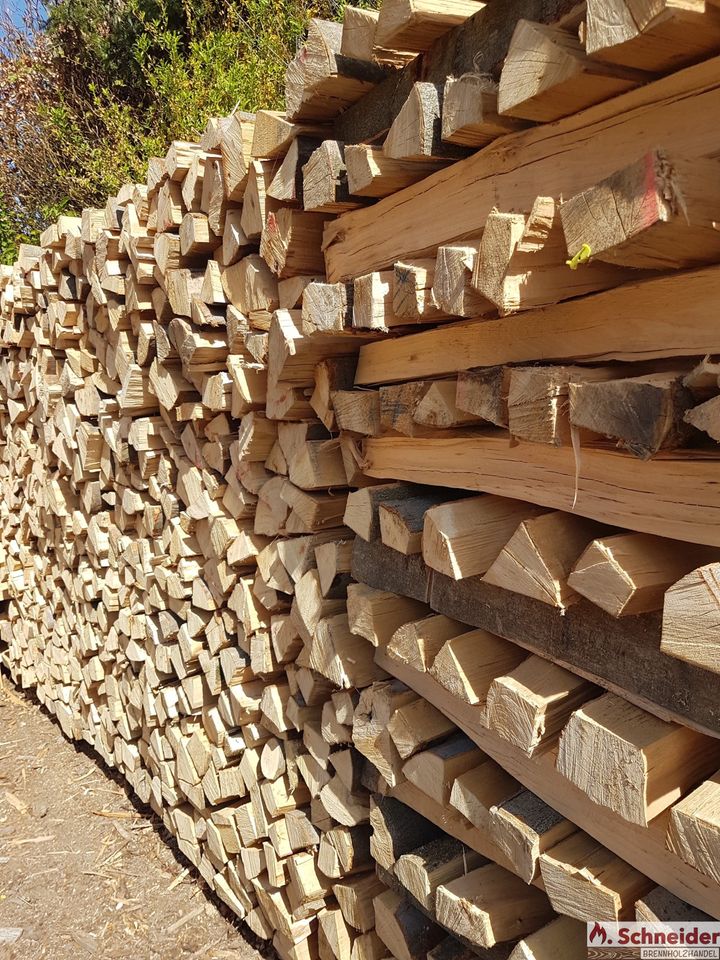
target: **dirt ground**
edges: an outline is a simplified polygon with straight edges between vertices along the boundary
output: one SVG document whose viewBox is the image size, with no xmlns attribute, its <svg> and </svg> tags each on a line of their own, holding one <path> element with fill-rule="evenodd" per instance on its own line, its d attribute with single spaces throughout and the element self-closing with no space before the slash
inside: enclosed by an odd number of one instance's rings
<svg viewBox="0 0 720 960">
<path fill-rule="evenodd" d="M 91 753 L 68 742 L 52 719 L 34 701 L 15 690 L 8 678 L 0 672 L 0 958 L 10 960 L 82 960 L 93 957 L 114 960 L 259 960 L 260 956 L 227 911 L 166 841 L 171 839 L 158 820 L 135 806 L 121 781 L 96 764 Z"/>
</svg>

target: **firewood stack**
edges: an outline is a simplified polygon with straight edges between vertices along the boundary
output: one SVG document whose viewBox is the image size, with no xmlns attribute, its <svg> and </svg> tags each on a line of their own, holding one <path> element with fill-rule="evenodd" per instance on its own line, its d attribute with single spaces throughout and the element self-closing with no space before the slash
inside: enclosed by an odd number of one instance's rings
<svg viewBox="0 0 720 960">
<path fill-rule="evenodd" d="M 287 69 L 286 109 L 210 119 L 199 143 L 177 141 L 149 164 L 146 184 L 127 184 L 102 208 L 62 217 L 0 274 L 0 557 L 0 658 L 18 685 L 33 690 L 71 738 L 87 741 L 160 816 L 204 881 L 256 933 L 290 960 L 444 960 L 469 955 L 507 960 L 584 956 L 584 920 L 720 918 L 717 831 L 720 819 L 719 619 L 720 539 L 717 461 L 720 349 L 714 305 L 720 291 L 719 133 L 706 120 L 720 109 L 720 14 L 702 0 L 645 21 L 630 0 L 386 1 L 378 12 L 347 7 L 342 25 L 313 19 L 305 45 Z"/>
</svg>

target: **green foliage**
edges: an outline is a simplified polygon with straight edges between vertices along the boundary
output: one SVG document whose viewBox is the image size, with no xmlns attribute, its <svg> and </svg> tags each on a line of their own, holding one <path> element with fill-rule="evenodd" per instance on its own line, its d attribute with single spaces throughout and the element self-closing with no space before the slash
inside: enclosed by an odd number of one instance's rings
<svg viewBox="0 0 720 960">
<path fill-rule="evenodd" d="M 149 156 L 164 154 L 171 139 L 197 139 L 210 116 L 226 115 L 234 109 L 252 111 L 283 106 L 284 73 L 311 16 L 341 17 L 342 0 L 228 0 L 50 0 L 43 9 L 31 6 L 38 0 L 27 0 L 24 30 L 0 22 L 0 257 L 12 259 L 17 242 L 32 240 L 62 210 L 78 210 L 85 206 L 99 206 L 126 181 L 144 181 Z"/>
</svg>

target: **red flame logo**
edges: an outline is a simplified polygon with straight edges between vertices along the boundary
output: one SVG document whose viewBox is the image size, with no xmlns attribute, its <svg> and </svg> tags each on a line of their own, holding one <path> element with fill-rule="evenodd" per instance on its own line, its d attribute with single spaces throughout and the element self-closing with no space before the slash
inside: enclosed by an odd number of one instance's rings
<svg viewBox="0 0 720 960">
<path fill-rule="evenodd" d="M 597 940 L 599 940 L 601 944 L 606 944 L 608 937 L 606 930 L 597 920 L 595 924 L 590 932 L 588 938 L 589 942 L 593 943 Z"/>
</svg>

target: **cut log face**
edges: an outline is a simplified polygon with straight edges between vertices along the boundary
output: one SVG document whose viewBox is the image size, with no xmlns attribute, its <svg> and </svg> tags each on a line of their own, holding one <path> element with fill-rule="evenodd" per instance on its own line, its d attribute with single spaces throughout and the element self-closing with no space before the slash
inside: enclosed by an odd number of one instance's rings
<svg viewBox="0 0 720 960">
<path fill-rule="evenodd" d="M 424 909 L 434 914 L 437 887 L 461 876 L 469 870 L 487 863 L 486 859 L 449 836 L 442 836 L 400 857 L 394 867 L 394 875 L 401 884 Z"/>
<path fill-rule="evenodd" d="M 429 49 L 433 41 L 455 25 L 461 23 L 479 11 L 485 5 L 475 0 L 444 0 L 440 3 L 423 0 L 391 0 L 381 7 L 376 28 L 375 43 L 379 48 L 419 52 Z"/>
<path fill-rule="evenodd" d="M 438 887 L 436 895 L 436 911 L 439 922 L 448 929 L 481 947 L 489 948 L 497 943 L 504 942 L 534 931 L 554 916 L 545 894 L 494 864 L 490 864 L 475 869 L 458 879 Z"/>
<path fill-rule="evenodd" d="M 601 0 L 591 0 L 588 4 L 585 38 L 587 53 L 595 59 L 610 63 L 653 72 L 666 72 L 709 56 L 720 48 L 720 25 L 715 7 L 704 3 L 695 3 L 688 7 L 670 0 L 665 0 L 651 10 L 635 0 L 611 0 L 610 4 Z"/>
<path fill-rule="evenodd" d="M 362 60 L 372 60 L 378 17 L 378 12 L 374 10 L 367 10 L 347 4 L 343 13 L 343 25 L 341 45 L 341 55 Z"/>
<path fill-rule="evenodd" d="M 484 581 L 541 601 L 563 611 L 579 599 L 579 595 L 568 583 L 569 575 L 584 550 L 602 531 L 602 527 L 594 522 L 572 514 L 555 511 L 522 522 L 483 577 Z"/>
<path fill-rule="evenodd" d="M 509 388 L 510 369 L 503 366 L 496 366 L 473 371 L 463 371 L 458 374 L 456 393 L 456 405 L 458 410 L 467 412 L 500 427 L 508 427 L 508 411 L 507 400 Z"/>
<path fill-rule="evenodd" d="M 593 541 L 577 561 L 568 579 L 570 587 L 615 617 L 639 614 L 661 609 L 666 591 L 678 580 L 699 566 L 717 559 L 714 548 L 692 545 L 642 534 L 618 534 L 613 536 Z"/>
<path fill-rule="evenodd" d="M 720 777 L 717 773 L 673 806 L 668 827 L 667 842 L 670 849 L 697 870 L 716 881 L 720 875 L 718 864 L 718 852 L 720 816 Z"/>
<path fill-rule="evenodd" d="M 472 287 L 472 279 L 480 242 L 475 243 L 445 245 L 438 247 L 432 293 L 435 303 L 448 315 L 462 317 L 475 317 L 495 314 L 496 309 L 494 304 Z"/>
<path fill-rule="evenodd" d="M 720 397 L 714 397 L 685 412 L 684 418 L 686 423 L 699 430 L 704 432 L 714 440 L 720 441 Z"/>
<path fill-rule="evenodd" d="M 658 922 L 669 921 L 674 918 L 680 920 L 690 922 L 705 922 L 708 917 L 704 912 L 692 906 L 666 889 L 658 886 L 654 888 L 635 903 L 635 912 L 636 920 L 643 922 Z"/>
<path fill-rule="evenodd" d="M 443 929 L 414 907 L 403 897 L 391 890 L 387 890 L 375 897 L 374 904 L 375 928 L 377 934 L 395 960 L 419 960 L 448 936 Z"/>
<path fill-rule="evenodd" d="M 448 805 L 453 782 L 457 776 L 477 765 L 484 755 L 465 735 L 458 733 L 436 746 L 417 754 L 404 764 L 403 773 L 407 779 L 428 796 L 444 806 Z"/>
<path fill-rule="evenodd" d="M 514 744 L 530 756 L 553 743 L 574 710 L 593 695 L 596 689 L 586 681 L 552 663 L 531 655 L 509 674 L 495 678 L 488 689 L 485 710 L 485 723 L 500 736 Z"/>
<path fill-rule="evenodd" d="M 424 672 L 430 669 L 439 651 L 447 640 L 462 631 L 462 624 L 446 616 L 433 614 L 421 620 L 403 625 L 396 630 L 388 645 L 388 654 L 394 659 L 411 666 L 415 669 Z"/>
<path fill-rule="evenodd" d="M 716 261 L 720 252 L 720 243 L 715 226 L 720 200 L 717 185 L 718 163 L 714 160 L 687 161 L 683 157 L 656 150 L 562 204 L 560 212 L 569 255 L 574 257 L 584 244 L 588 244 L 594 258 L 631 267 L 647 269 L 675 269 Z"/>
<path fill-rule="evenodd" d="M 598 382 L 571 379 L 569 386 L 569 418 L 571 425 L 619 440 L 619 445 L 642 459 L 647 459 L 662 449 L 672 449 L 685 444 L 691 438 L 686 422 L 692 422 L 688 414 L 693 402 L 691 393 L 682 383 L 683 373 L 670 372 Z"/>
<path fill-rule="evenodd" d="M 714 563 L 699 568 L 689 573 L 666 591 L 664 598 L 661 648 L 662 652 L 702 668 L 716 674 L 720 672 L 720 648 L 718 628 L 720 624 L 720 567 Z"/>
<path fill-rule="evenodd" d="M 549 122 L 571 114 L 631 89 L 643 81 L 642 74 L 590 60 L 577 36 L 567 31 L 521 19 L 517 25 L 504 63 L 499 86 L 498 107 L 500 114 L 541 122 Z"/>
<path fill-rule="evenodd" d="M 545 890 L 554 909 L 559 913 L 582 920 L 590 916 L 602 921 L 616 922 L 633 917 L 635 901 L 653 888 L 652 881 L 607 850 L 582 831 L 577 831 L 540 855 L 540 868 Z"/>
<path fill-rule="evenodd" d="M 571 717 L 561 735 L 556 768 L 596 803 L 609 808 L 628 821 L 644 826 L 670 806 L 712 771 L 720 758 L 720 746 L 712 739 L 678 725 L 660 720 L 613 694 L 607 693 L 576 711 Z"/>
<path fill-rule="evenodd" d="M 371 801 L 370 823 L 372 828 L 370 844 L 373 857 L 377 864 L 386 869 L 391 870 L 396 862 L 404 855 L 443 835 L 441 829 L 410 808 L 391 797 L 383 797 L 379 802 Z"/>
<path fill-rule="evenodd" d="M 313 18 L 309 22 L 306 42 L 286 70 L 285 97 L 287 119 L 294 121 L 326 122 L 334 118 L 346 107 L 358 100 L 386 76 L 383 69 L 375 63 L 351 60 L 340 55 L 342 24 Z"/>
<path fill-rule="evenodd" d="M 498 85 L 488 76 L 477 76 L 469 74 L 458 78 L 449 77 L 444 86 L 441 135 L 443 141 L 466 147 L 482 147 L 498 137 L 522 128 L 525 124 L 521 121 L 498 115 Z"/>
<path fill-rule="evenodd" d="M 571 382 L 580 383 L 608 380 L 613 374 L 613 368 L 587 368 L 568 366 L 534 367 L 512 367 L 510 373 L 508 399 L 508 411 L 509 429 L 512 436 L 521 439 L 558 446 L 568 445 L 573 442 L 568 400 Z M 584 440 L 583 434 L 576 434 L 576 444 L 578 437 Z"/>
<path fill-rule="evenodd" d="M 345 146 L 345 157 L 349 190 L 352 196 L 376 198 L 388 196 L 423 179 L 445 165 L 445 161 L 431 158 L 425 161 L 411 161 L 395 159 L 385 154 L 382 148 L 361 144 Z"/>
<path fill-rule="evenodd" d="M 484 832 L 489 830 L 495 809 L 519 793 L 522 789 L 517 782 L 489 757 L 485 757 L 475 766 L 458 776 L 452 786 L 450 802 L 453 808 L 457 810 L 476 827 Z"/>
<path fill-rule="evenodd" d="M 430 673 L 446 690 L 463 701 L 475 705 L 485 701 L 492 683 L 502 670 L 512 670 L 525 660 L 525 653 L 515 645 L 484 630 L 473 630 L 454 635 L 445 641 L 435 656 L 430 667 Z M 390 646 L 387 652 L 392 655 Z"/>
<path fill-rule="evenodd" d="M 431 508 L 425 515 L 423 535 L 423 558 L 429 567 L 457 580 L 485 573 L 496 559 L 502 548 L 521 522 L 542 512 L 541 508 L 496 496 L 479 496 Z"/>
<path fill-rule="evenodd" d="M 562 956 L 568 960 L 584 960 L 587 953 L 586 939 L 587 933 L 586 925 L 569 917 L 563 916 L 555 919 L 535 932 L 523 937 L 514 948 L 508 960 L 550 960 L 555 957 Z"/>
<path fill-rule="evenodd" d="M 424 161 L 431 158 L 446 159 L 456 158 L 462 155 L 462 148 L 449 143 L 444 143 L 441 138 L 441 118 L 443 106 L 443 85 L 426 82 L 419 82 L 414 84 L 409 96 L 389 130 L 382 149 L 386 156 L 395 160 Z"/>
<path fill-rule="evenodd" d="M 576 831 L 575 826 L 530 791 L 524 790 L 503 801 L 489 812 L 489 832 L 492 839 L 506 855 L 516 874 L 528 883 L 532 883 L 539 875 L 539 859 L 541 854 Z"/>
</svg>

